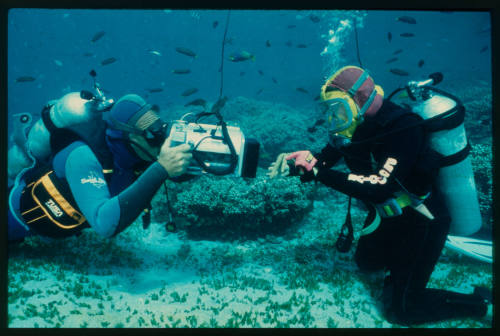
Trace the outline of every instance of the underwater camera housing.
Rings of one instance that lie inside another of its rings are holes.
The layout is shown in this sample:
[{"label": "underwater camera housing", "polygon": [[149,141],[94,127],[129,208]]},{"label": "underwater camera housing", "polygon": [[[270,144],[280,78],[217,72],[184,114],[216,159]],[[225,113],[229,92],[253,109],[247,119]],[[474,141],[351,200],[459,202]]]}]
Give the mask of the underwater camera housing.
[{"label": "underwater camera housing", "polygon": [[191,145],[194,162],[188,167],[186,175],[200,175],[206,173],[217,175],[231,175],[239,177],[255,177],[256,175],[260,143],[255,139],[246,137],[239,127],[233,126],[224,126],[212,124],[203,124],[195,122],[189,122],[182,120],[172,121],[170,129],[169,137],[171,137],[171,146],[176,146],[185,143]]}]

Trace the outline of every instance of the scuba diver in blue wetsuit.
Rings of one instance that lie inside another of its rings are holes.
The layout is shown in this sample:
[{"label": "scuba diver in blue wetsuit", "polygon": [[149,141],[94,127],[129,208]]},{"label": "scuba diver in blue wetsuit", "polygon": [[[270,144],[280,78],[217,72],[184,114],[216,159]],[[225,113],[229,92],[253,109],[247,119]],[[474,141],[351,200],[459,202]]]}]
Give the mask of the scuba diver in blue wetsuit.
[{"label": "scuba diver in blue wetsuit", "polygon": [[[49,102],[42,111],[42,118],[32,126],[27,135],[24,150],[9,151],[9,173],[16,180],[9,188],[8,234],[9,242],[19,242],[31,234],[49,238],[62,238],[78,234],[84,229],[90,227],[103,237],[113,237],[128,227],[144,210],[148,210],[150,201],[166,178],[174,178],[184,173],[191,161],[191,147],[187,144],[170,147],[170,139],[166,138],[168,125],[159,118],[157,106],[152,106],[139,96],[134,94],[125,95],[115,103],[111,100],[107,100],[95,84],[97,94],[86,91],[69,93],[56,101]],[[24,166],[21,172],[15,171]],[[104,123],[103,112],[106,116]],[[31,161],[31,166],[26,165]]]},{"label": "scuba diver in blue wetsuit", "polygon": [[[301,182],[316,181],[343,193],[361,200],[369,210],[354,257],[358,266],[362,271],[373,271],[384,270],[388,272],[384,282],[382,298],[385,316],[389,322],[407,325],[431,322],[455,318],[482,317],[486,315],[491,302],[491,292],[486,288],[476,287],[473,294],[465,294],[426,287],[443,248],[450,228],[451,216],[445,200],[446,188],[436,182],[444,164],[455,170],[469,153],[465,148],[452,155],[439,152],[427,141],[429,122],[409,108],[384,99],[383,89],[376,85],[365,70],[354,66],[345,66],[327,80],[321,91],[322,104],[329,126],[329,142],[320,153],[314,154],[306,150],[293,153],[282,153],[269,169],[270,178],[291,175],[301,175]],[[449,111],[431,121],[445,129],[452,129],[464,121],[459,109],[449,104],[450,99],[431,90],[420,91],[425,83],[415,83],[413,89],[408,91],[409,95],[422,94],[423,107],[430,108],[437,102],[438,107],[449,106]],[[353,235],[349,212],[336,245],[339,251],[346,252],[352,241]],[[343,158],[350,172],[329,169]],[[457,197],[457,186],[448,196]],[[458,197],[465,195],[468,190],[460,190]],[[470,183],[462,186],[469,189]]]}]

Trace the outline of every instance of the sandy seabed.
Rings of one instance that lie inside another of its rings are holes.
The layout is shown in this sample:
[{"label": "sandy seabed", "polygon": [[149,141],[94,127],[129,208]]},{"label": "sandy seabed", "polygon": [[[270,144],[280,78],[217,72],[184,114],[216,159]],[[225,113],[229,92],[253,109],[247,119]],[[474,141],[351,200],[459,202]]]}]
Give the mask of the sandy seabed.
[{"label": "sandy seabed", "polygon": [[[12,328],[62,328],[192,327],[232,327],[255,328],[262,327],[337,328],[394,328],[403,327],[386,321],[381,314],[380,296],[384,274],[380,272],[368,275],[360,273],[353,260],[354,245],[350,253],[342,254],[335,251],[334,244],[338,230],[345,217],[345,203],[341,202],[332,207],[321,201],[314,201],[314,208],[299,227],[292,228],[282,236],[267,236],[254,240],[226,241],[190,240],[184,232],[167,233],[161,223],[154,223],[145,231],[139,220],[116,238],[105,240],[88,230],[78,237],[52,242],[44,242],[37,238],[29,238],[22,245],[9,248],[8,281],[8,326]],[[474,284],[492,288],[492,265],[480,263],[445,249],[429,283],[429,287],[442,288],[468,293],[472,292]],[[448,321],[417,326],[432,328],[491,328],[491,318]],[[364,217],[360,212],[353,212],[353,220],[356,226]]]}]

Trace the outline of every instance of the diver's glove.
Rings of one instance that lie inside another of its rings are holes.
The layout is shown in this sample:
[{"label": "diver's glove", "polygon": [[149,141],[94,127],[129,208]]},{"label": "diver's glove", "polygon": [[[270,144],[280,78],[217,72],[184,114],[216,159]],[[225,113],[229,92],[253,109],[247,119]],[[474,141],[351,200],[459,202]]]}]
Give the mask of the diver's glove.
[{"label": "diver's glove", "polygon": [[280,176],[289,176],[293,173],[290,169],[290,167],[286,159],[286,157],[291,154],[289,153],[283,153],[279,154],[275,162],[272,163],[268,169],[268,173],[267,174],[270,178],[274,178]]}]

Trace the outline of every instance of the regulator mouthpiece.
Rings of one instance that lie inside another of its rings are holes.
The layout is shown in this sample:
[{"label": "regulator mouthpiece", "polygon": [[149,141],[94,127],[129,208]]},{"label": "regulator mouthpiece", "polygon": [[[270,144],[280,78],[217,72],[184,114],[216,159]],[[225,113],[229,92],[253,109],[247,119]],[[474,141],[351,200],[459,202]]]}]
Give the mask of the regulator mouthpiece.
[{"label": "regulator mouthpiece", "polygon": [[407,83],[406,88],[409,97],[413,100],[421,99],[425,100],[431,98],[431,93],[425,86],[432,85],[438,85],[443,79],[443,75],[439,72],[430,74],[428,79],[420,81],[411,81]]},{"label": "regulator mouthpiece", "polygon": [[98,105],[96,110],[102,111],[106,111],[110,109],[114,103],[114,99],[106,99],[106,98],[100,88],[100,84],[96,82],[96,78],[97,74],[95,70],[91,70],[89,74],[93,79],[94,83],[93,88],[94,92],[83,90],[80,93],[80,97],[83,99],[93,101]]}]

